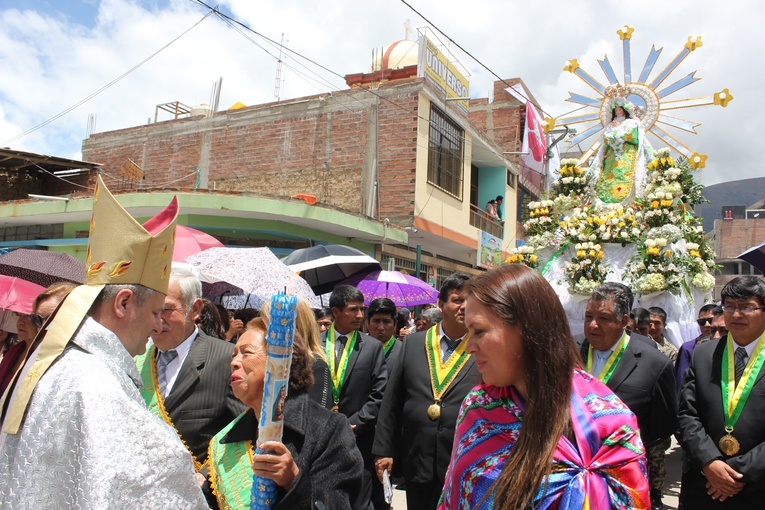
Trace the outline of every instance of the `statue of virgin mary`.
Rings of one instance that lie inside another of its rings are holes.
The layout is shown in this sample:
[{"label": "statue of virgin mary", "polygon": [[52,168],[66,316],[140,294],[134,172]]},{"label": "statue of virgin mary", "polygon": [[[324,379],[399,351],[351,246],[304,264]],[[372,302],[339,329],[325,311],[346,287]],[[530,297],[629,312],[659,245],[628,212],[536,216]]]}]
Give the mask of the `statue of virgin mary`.
[{"label": "statue of virgin mary", "polygon": [[603,142],[594,159],[590,168],[592,175],[590,180],[595,204],[619,204],[630,205],[636,197],[643,197],[647,179],[647,163],[651,160],[653,151],[645,136],[645,130],[632,103],[622,97],[612,99],[610,107],[611,119],[603,131]]}]

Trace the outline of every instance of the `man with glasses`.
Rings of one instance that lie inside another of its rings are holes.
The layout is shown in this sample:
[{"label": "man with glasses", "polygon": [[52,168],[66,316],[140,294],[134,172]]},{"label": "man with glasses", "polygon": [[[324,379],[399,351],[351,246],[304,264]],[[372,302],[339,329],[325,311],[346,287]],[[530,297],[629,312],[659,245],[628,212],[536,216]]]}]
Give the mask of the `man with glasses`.
[{"label": "man with glasses", "polygon": [[[626,329],[632,303],[632,293],[624,284],[609,282],[595,288],[587,304],[584,321],[585,338],[580,347],[580,351],[588,372],[605,384],[625,403],[636,416],[639,424],[641,437],[647,451],[671,437],[676,428],[676,418],[677,404],[672,363],[654,347],[638,339],[638,334],[628,335]],[[663,476],[650,479],[652,509],[663,509],[661,490],[663,485]]]},{"label": "man with glasses", "polygon": [[230,342],[208,336],[199,330],[195,323],[202,306],[201,295],[202,291],[201,282],[192,271],[187,268],[172,266],[168,289],[161,315],[162,331],[151,336],[153,343],[147,349],[145,354],[136,357],[136,362],[143,381],[142,395],[150,410],[176,430],[196,460],[197,470],[206,475],[207,468],[206,464],[209,440],[246,409],[234,395],[229,383],[230,375],[229,365],[234,347]]},{"label": "man with glasses", "polygon": [[[723,317],[728,334],[717,341],[698,345],[694,352],[680,395],[679,422],[679,440],[691,463],[683,473],[680,500],[686,509],[761,508],[765,497],[765,385],[762,367],[765,357],[764,341],[765,332],[765,280],[755,276],[741,276],[730,281],[722,290]],[[718,323],[716,316],[711,327],[719,334]]]},{"label": "man with glasses", "polygon": [[724,333],[727,334],[727,329],[725,329],[722,308],[713,303],[702,306],[698,314],[698,324],[701,330],[701,334],[693,340],[683,343],[678,351],[677,358],[675,362],[675,370],[676,388],[679,395],[685,373],[690,364],[692,353],[696,346],[706,342],[712,339],[713,328],[712,323],[716,317],[719,317],[719,321],[724,329]]}]

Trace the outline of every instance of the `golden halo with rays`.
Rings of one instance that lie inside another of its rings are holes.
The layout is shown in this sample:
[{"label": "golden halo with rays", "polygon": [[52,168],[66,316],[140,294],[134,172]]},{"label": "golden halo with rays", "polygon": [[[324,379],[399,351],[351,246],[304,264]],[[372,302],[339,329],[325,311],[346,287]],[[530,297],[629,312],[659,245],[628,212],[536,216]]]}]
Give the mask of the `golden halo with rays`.
[{"label": "golden halo with rays", "polygon": [[611,102],[617,98],[625,98],[635,105],[638,117],[646,130],[668,146],[687,158],[694,168],[704,168],[707,156],[694,151],[667,130],[679,130],[695,134],[699,123],[671,115],[675,110],[714,105],[725,107],[734,98],[727,88],[708,96],[669,100],[669,96],[700,80],[695,71],[664,87],[664,82],[688,55],[702,46],[701,36],[689,36],[682,49],[658,74],[650,76],[664,48],[652,47],[637,80],[632,79],[632,59],[630,43],[634,29],[626,25],[616,32],[622,42],[623,70],[623,81],[619,81],[607,55],[598,63],[609,84],[605,85],[579,66],[577,59],[568,60],[563,70],[574,74],[598,94],[594,98],[571,92],[567,101],[581,105],[584,113],[552,119],[545,119],[545,130],[550,131],[554,126],[582,124],[582,129],[568,140],[569,151],[581,144],[591,143],[583,152],[579,162],[585,162],[598,150],[602,142],[600,132],[611,121]]}]

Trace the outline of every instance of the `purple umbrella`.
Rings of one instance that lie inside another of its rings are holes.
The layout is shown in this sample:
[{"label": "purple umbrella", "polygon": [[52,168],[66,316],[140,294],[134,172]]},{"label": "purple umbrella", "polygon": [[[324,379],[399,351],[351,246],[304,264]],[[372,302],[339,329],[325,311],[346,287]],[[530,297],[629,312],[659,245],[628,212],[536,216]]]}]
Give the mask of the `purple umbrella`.
[{"label": "purple umbrella", "polygon": [[364,275],[358,275],[346,279],[341,283],[357,287],[365,295],[365,304],[369,305],[372,300],[385,297],[391,299],[398,307],[420,305],[434,303],[438,298],[438,291],[420,279],[395,271],[378,270]]}]

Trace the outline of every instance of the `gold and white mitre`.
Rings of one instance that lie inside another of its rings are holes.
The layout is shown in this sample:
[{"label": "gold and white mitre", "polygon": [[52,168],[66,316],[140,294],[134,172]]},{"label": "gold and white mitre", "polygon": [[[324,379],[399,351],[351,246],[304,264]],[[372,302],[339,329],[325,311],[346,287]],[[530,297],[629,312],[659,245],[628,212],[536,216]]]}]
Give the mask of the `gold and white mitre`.
[{"label": "gold and white mitre", "polygon": [[89,231],[89,243],[87,251],[85,285],[120,284],[138,284],[166,294],[168,289],[169,275],[175,239],[175,227],[178,210],[177,197],[162,211],[143,225],[139,224],[117,201],[99,176],[93,200],[93,211]]},{"label": "gold and white mitre", "polygon": [[4,414],[2,418],[2,433],[18,434],[28,404],[36,384],[48,368],[62,353],[105,286],[110,284],[123,285],[131,284],[144,286],[162,293],[167,293],[174,246],[176,222],[179,208],[177,196],[162,211],[141,226],[116,200],[99,175],[94,194],[86,262],[86,272],[84,284],[74,289],[63,301],[41,330],[44,334],[42,342],[36,338],[32,348],[39,344],[39,352],[24,364],[0,400],[0,409]]}]

